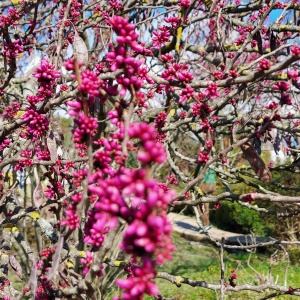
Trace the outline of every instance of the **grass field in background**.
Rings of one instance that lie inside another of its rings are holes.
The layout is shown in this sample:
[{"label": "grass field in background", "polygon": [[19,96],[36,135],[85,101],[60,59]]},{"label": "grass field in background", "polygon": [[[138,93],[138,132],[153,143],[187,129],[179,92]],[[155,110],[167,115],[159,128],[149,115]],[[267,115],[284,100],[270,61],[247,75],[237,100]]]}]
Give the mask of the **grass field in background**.
[{"label": "grass field in background", "polygon": [[[220,279],[220,267],[219,250],[211,246],[188,241],[181,237],[175,232],[173,236],[176,246],[176,250],[173,256],[173,260],[166,263],[159,271],[167,272],[173,275],[178,275],[195,280],[202,280],[212,284],[218,284]],[[279,285],[284,285],[284,276],[287,265],[287,260],[283,252],[279,250],[277,255],[274,256],[271,264],[269,263],[271,255],[277,250],[274,247],[269,253],[255,253],[251,255],[250,265],[265,278],[272,277]],[[255,273],[247,264],[249,253],[244,252],[232,253],[225,252],[225,278],[227,282],[232,270],[236,269],[237,276],[236,285],[246,284],[259,285],[259,280]],[[220,294],[203,288],[189,286],[184,284],[179,288],[167,281],[158,278],[157,282],[162,295],[166,297],[183,300],[210,299],[218,299]],[[290,263],[288,268],[287,285],[296,288],[300,287],[300,265]],[[263,294],[252,292],[228,293],[226,299],[261,299],[265,296],[274,292],[270,290]],[[276,299],[294,299],[299,298],[291,295],[276,297]],[[144,299],[154,299],[149,296]]]},{"label": "grass field in background", "polygon": [[[173,255],[173,260],[165,263],[158,271],[162,271],[176,276],[180,276],[196,280],[200,280],[212,284],[218,284],[220,279],[220,265],[219,250],[211,245],[195,242],[189,242],[176,233],[173,233],[173,240],[176,246],[176,250]],[[273,256],[272,262],[270,263],[271,256],[277,251],[275,247],[264,253],[253,253],[250,260],[251,266],[265,278],[272,277],[280,285],[284,285],[284,276],[287,265],[287,260],[282,251],[278,249],[277,254]],[[212,300],[219,299],[219,293],[202,288],[189,286],[183,283],[179,288],[167,281],[162,279],[157,279],[156,281],[162,295],[167,298],[171,298],[177,300]],[[225,264],[225,279],[227,283],[232,271],[236,269],[237,278],[236,283],[238,285],[246,284],[259,285],[259,280],[254,271],[246,264],[250,254],[245,252],[229,253],[224,252]],[[292,261],[289,265],[287,280],[287,286],[291,286],[294,288],[300,288],[300,250],[294,247]],[[264,296],[269,295],[274,291],[270,290],[260,294],[248,291],[237,293],[228,292],[225,299],[231,299],[254,300],[263,299]],[[21,289],[24,283],[14,274],[10,272],[9,277],[15,288]],[[104,300],[111,300],[115,294],[119,296],[123,292],[114,285],[108,293]],[[299,298],[291,295],[285,295],[271,299],[280,299],[287,300]],[[145,296],[145,300],[153,299],[153,297]],[[25,297],[21,300],[29,299]]]}]

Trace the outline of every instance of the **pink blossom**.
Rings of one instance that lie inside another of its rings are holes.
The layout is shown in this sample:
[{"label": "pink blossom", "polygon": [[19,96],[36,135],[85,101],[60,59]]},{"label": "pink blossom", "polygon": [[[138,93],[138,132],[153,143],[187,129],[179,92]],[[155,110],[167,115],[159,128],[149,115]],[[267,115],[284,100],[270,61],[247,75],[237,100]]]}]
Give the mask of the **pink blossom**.
[{"label": "pink blossom", "polygon": [[177,17],[173,16],[169,16],[171,17],[165,17],[164,20],[165,22],[170,23],[171,23],[172,28],[173,27],[176,27],[178,23],[179,23],[181,19]]},{"label": "pink blossom", "polygon": [[93,71],[87,70],[81,73],[82,84],[79,87],[78,85],[78,90],[82,93],[86,93],[95,96],[99,96],[100,94],[99,90],[102,84],[102,80],[98,78],[96,74]]},{"label": "pink blossom", "polygon": [[155,263],[148,259],[144,259],[142,266],[137,266],[132,269],[132,276],[125,279],[117,279],[116,282],[119,287],[126,291],[122,294],[122,299],[127,300],[143,300],[143,294],[145,293],[151,296],[156,296],[159,292],[157,287],[153,280],[156,274],[155,269]]},{"label": "pink blossom", "polygon": [[137,159],[143,163],[147,163],[154,162],[160,163],[164,162],[166,158],[166,154],[163,148],[161,143],[155,141],[156,139],[155,129],[146,123],[132,123],[128,130],[128,135],[132,138],[138,138],[141,140],[143,148],[138,152]]},{"label": "pink blossom", "polygon": [[45,132],[47,132],[49,125],[49,121],[45,115],[40,114],[34,110],[32,109],[27,109],[26,113],[20,118],[25,121],[26,121],[27,125],[26,130],[31,136],[33,141],[38,137],[42,136]]},{"label": "pink blossom", "polygon": [[258,42],[256,40],[252,40],[251,43],[251,48],[255,48],[258,44]]},{"label": "pink blossom", "polygon": [[271,102],[270,104],[266,106],[266,109],[272,109],[273,110],[278,107],[278,104],[274,102]]},{"label": "pink blossom", "polygon": [[186,118],[187,114],[186,111],[181,111],[180,114],[180,118],[182,118],[182,119]]},{"label": "pink blossom", "polygon": [[207,142],[206,140],[206,145],[208,149],[211,149],[212,148],[214,143],[213,140],[208,140]]},{"label": "pink blossom", "polygon": [[93,263],[93,256],[91,252],[89,251],[85,251],[85,257],[80,259],[80,262],[84,265],[85,265],[84,269],[83,270],[83,275],[86,275],[88,272],[92,263]]},{"label": "pink blossom", "polygon": [[205,151],[203,152],[199,152],[198,157],[198,163],[201,164],[205,164],[209,159],[209,154]]},{"label": "pink blossom", "polygon": [[199,124],[202,128],[203,132],[207,132],[208,130],[212,131],[211,125],[210,124],[206,118],[203,118],[201,122],[199,122]]},{"label": "pink blossom", "polygon": [[235,78],[239,75],[238,74],[237,70],[230,70],[229,75],[234,78]]},{"label": "pink blossom", "polygon": [[133,85],[137,91],[142,87],[144,83],[144,79],[151,82],[151,80],[144,70],[139,72],[139,69],[143,63],[143,60],[136,60],[128,50],[127,46],[130,46],[133,51],[140,53],[147,50],[141,45],[137,42],[138,34],[135,33],[135,24],[129,24],[128,20],[119,16],[115,16],[110,19],[110,23],[117,35],[116,41],[117,39],[118,46],[114,48],[111,52],[107,53],[106,59],[111,65],[111,71],[115,71],[118,69],[122,69],[124,72],[121,74],[117,75],[116,79],[117,83],[122,85],[121,94],[125,94],[126,89],[131,85]]},{"label": "pink blossom", "polygon": [[112,25],[114,30],[117,34],[118,35],[117,40],[118,44],[121,45],[128,44],[133,50],[137,52],[141,52],[144,50],[143,46],[139,45],[140,44],[136,41],[139,35],[134,32],[135,26],[134,24],[129,24],[128,20],[120,16],[114,16],[109,20],[111,25]]},{"label": "pink blossom", "polygon": [[95,135],[98,128],[98,123],[97,118],[89,117],[85,116],[85,114],[79,112],[77,120],[76,118],[74,122],[78,127],[75,129],[74,134],[74,142],[77,143],[84,143],[89,135],[93,136]]},{"label": "pink blossom", "polygon": [[179,2],[179,6],[185,7],[189,7],[191,4],[190,0],[180,0]]},{"label": "pink blossom", "polygon": [[299,77],[299,73],[298,71],[294,69],[295,70],[288,70],[287,72],[288,78],[289,78],[295,81],[298,81]]},{"label": "pink blossom", "polygon": [[89,210],[88,213],[88,220],[85,225],[84,232],[85,233],[84,238],[84,242],[95,246],[96,247],[100,247],[103,243],[105,239],[105,236],[109,230],[114,228],[116,225],[117,220],[116,217],[110,216],[109,214],[105,212],[97,211],[97,209],[93,209],[95,210]]},{"label": "pink blossom", "polygon": [[6,15],[2,14],[1,16],[0,14],[0,25],[1,27],[5,27],[7,25],[9,26],[14,25],[18,25],[17,20],[21,18],[22,14],[19,13],[17,9],[13,8],[8,8],[8,14]]},{"label": "pink blossom", "polygon": [[212,72],[212,74],[215,78],[216,79],[220,80],[223,79],[224,73],[222,71],[216,70]]},{"label": "pink blossom", "polygon": [[245,41],[246,39],[246,37],[244,36],[239,37],[237,40],[236,38],[235,44],[238,46],[242,45]]},{"label": "pink blossom", "polygon": [[54,65],[49,63],[48,59],[43,59],[40,66],[31,74],[37,79],[40,86],[39,90],[39,94],[47,96],[51,96],[53,91],[53,87],[55,87],[55,80],[60,77],[60,72],[56,70]]},{"label": "pink blossom", "polygon": [[0,142],[0,151],[6,148],[12,141],[12,139],[4,139],[4,140]]},{"label": "pink blossom", "polygon": [[191,86],[187,85],[186,84],[186,88],[183,88],[180,93],[180,98],[178,102],[181,103],[182,103],[188,100],[193,97],[194,93],[194,89]]},{"label": "pink blossom", "polygon": [[154,37],[152,38],[153,44],[155,47],[160,48],[166,43],[170,41],[170,27],[164,26],[160,27],[159,26],[159,31],[153,31],[153,33]]},{"label": "pink blossom", "polygon": [[61,225],[64,226],[69,226],[70,230],[74,230],[77,228],[79,228],[80,222],[78,215],[76,213],[76,206],[70,205],[69,205],[67,210],[65,211],[66,217],[66,218],[61,221]]},{"label": "pink blossom", "polygon": [[215,83],[210,83],[205,91],[205,93],[211,100],[215,98],[215,97],[219,97],[220,95],[219,91],[218,90],[218,85]]},{"label": "pink blossom", "polygon": [[24,52],[23,44],[22,40],[18,39],[13,42],[8,44],[9,43],[4,42],[3,45],[4,46],[3,53],[8,57],[18,57],[18,55]]},{"label": "pink blossom", "polygon": [[259,65],[258,70],[260,71],[269,70],[271,67],[271,63],[268,59],[264,58],[263,59],[259,61]]},{"label": "pink blossom", "polygon": [[282,93],[281,96],[281,100],[280,98],[281,105],[287,104],[285,105],[290,105],[292,104],[292,100],[289,94],[285,93]]},{"label": "pink blossom", "polygon": [[172,175],[167,176],[168,183],[171,184],[177,185],[178,183],[177,179],[175,175],[171,174]]},{"label": "pink blossom", "polygon": [[37,146],[35,153],[39,161],[40,160],[50,160],[50,154],[48,150],[45,150],[43,151],[40,146]]},{"label": "pink blossom", "polygon": [[169,53],[161,55],[162,60],[166,62],[172,62],[170,63],[174,62],[174,56],[173,58],[172,54]]},{"label": "pink blossom", "polygon": [[198,102],[192,105],[192,114],[195,116],[200,116],[201,118],[205,118],[211,113],[212,109],[208,105],[206,102],[202,102],[200,103]]},{"label": "pink blossom", "polygon": [[109,3],[110,6],[115,10],[121,10],[123,8],[122,3],[122,2],[115,0],[110,0]]},{"label": "pink blossom", "polygon": [[280,81],[282,82],[277,82],[277,83],[273,85],[273,89],[282,91],[286,91],[290,89],[290,84],[288,82]]},{"label": "pink blossom", "polygon": [[3,113],[2,116],[4,118],[11,119],[15,117],[20,108],[20,104],[16,102],[15,102],[10,106],[6,107],[6,108]]}]

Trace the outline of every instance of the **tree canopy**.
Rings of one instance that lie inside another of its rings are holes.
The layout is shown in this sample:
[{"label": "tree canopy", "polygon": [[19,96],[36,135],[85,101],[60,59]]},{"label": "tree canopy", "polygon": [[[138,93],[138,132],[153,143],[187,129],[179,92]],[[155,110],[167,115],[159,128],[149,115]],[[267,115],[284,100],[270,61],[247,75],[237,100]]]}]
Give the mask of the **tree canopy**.
[{"label": "tree canopy", "polygon": [[[275,238],[264,245],[299,245],[298,220],[300,198],[297,174],[299,170],[299,61],[300,57],[299,34],[299,1],[274,1],[206,0],[202,1],[102,0],[10,0],[0,2],[0,36],[2,41],[0,56],[0,180],[1,234],[0,293],[2,299],[22,299],[23,295],[38,299],[105,299],[107,290],[114,282],[121,290],[120,299],[142,299],[144,294],[163,300],[155,282],[157,266],[172,258],[174,247],[171,237],[172,228],[166,212],[209,202],[217,209],[229,202],[280,220],[273,225],[279,230],[288,222],[293,223],[294,234],[274,232]],[[221,276],[217,285],[204,278],[200,281],[185,279],[183,283],[219,291],[222,300],[227,291],[249,290],[255,292],[271,289],[284,294],[300,295],[300,289],[279,285],[270,281],[257,285],[235,285],[233,273],[228,285]],[[204,194],[199,187],[209,169],[217,175],[217,191],[213,196]],[[24,282],[20,292],[9,279],[10,269]],[[159,277],[176,283],[175,274],[159,273]],[[255,249],[261,244],[237,245],[236,249]],[[230,246],[219,241],[213,241],[222,251]],[[270,160],[272,151],[284,157],[280,160]]]}]

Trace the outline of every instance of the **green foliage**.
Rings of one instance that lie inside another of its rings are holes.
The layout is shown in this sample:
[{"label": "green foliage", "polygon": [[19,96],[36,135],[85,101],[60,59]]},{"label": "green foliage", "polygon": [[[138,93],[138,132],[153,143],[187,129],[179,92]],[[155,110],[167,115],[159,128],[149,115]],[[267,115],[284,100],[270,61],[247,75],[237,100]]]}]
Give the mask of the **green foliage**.
[{"label": "green foliage", "polygon": [[139,166],[139,164],[136,158],[136,153],[132,152],[129,152],[128,155],[128,167],[133,168],[138,168]]},{"label": "green foliage", "polygon": [[72,137],[71,133],[73,124],[72,125],[73,120],[70,118],[58,118],[58,123],[61,129],[63,136],[63,143],[64,147],[69,148],[73,143]]},{"label": "green foliage", "polygon": [[296,246],[292,246],[294,247],[290,247],[288,253],[289,251],[289,258],[291,262],[291,264],[295,265],[299,265],[300,263],[300,249],[299,245],[298,247]]},{"label": "green foliage", "polygon": [[264,236],[270,233],[270,226],[266,227],[263,222],[262,215],[255,211],[242,206],[235,202],[222,202],[222,207],[218,210],[214,210],[211,215],[211,219],[212,223],[218,227],[224,230],[240,233],[248,234],[252,232],[260,236]]}]

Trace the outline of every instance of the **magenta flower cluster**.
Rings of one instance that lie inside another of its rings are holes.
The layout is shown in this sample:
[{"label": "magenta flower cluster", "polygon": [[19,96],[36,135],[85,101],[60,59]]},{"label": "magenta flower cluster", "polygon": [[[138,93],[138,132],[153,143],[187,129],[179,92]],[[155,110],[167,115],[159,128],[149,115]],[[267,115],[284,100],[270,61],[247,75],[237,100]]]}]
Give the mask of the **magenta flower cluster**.
[{"label": "magenta flower cluster", "polygon": [[46,198],[56,199],[57,197],[58,196],[56,195],[61,196],[65,194],[63,183],[55,180],[51,180],[51,182],[52,186],[48,185],[47,184],[47,189],[44,190],[44,194]]},{"label": "magenta flower cluster", "polygon": [[[70,12],[72,20],[72,21],[75,25],[78,21],[79,16],[80,16],[82,4],[81,1],[76,0],[72,0],[74,1],[71,1],[71,12]],[[62,15],[63,17],[63,12]],[[63,11],[64,13],[64,10]]]},{"label": "magenta flower cluster", "polygon": [[288,91],[290,88],[290,84],[289,82],[281,81],[282,82],[277,82],[277,83],[273,85],[273,89],[283,91]]},{"label": "magenta flower cluster", "polygon": [[[133,51],[140,53],[146,51],[142,45],[137,42],[138,35],[135,31],[135,25],[130,24],[128,20],[119,16],[115,16],[109,20],[109,21],[117,35],[116,40],[118,44],[111,52],[107,53],[106,57],[107,61],[111,63],[111,71],[115,71],[118,69],[123,69],[123,73],[116,76],[116,81],[123,86],[122,93],[123,97],[125,95],[125,91],[131,84],[138,91],[143,85],[143,81],[136,75],[139,74],[139,70],[144,61],[142,60],[136,60],[135,55]],[[132,51],[130,51],[130,47]]]},{"label": "magenta flower cluster", "polygon": [[[183,83],[184,83],[186,87],[181,90],[180,95],[179,103],[182,103],[190,98],[194,96],[194,89],[188,84],[191,83],[193,79],[193,75],[188,71],[188,65],[184,64],[174,63],[175,64],[170,64],[167,69],[166,69],[162,72],[161,77],[168,81],[178,80]],[[173,58],[169,55],[165,55],[164,54],[163,59],[167,61]],[[170,90],[170,87],[166,86],[166,90]]]},{"label": "magenta flower cluster", "polygon": [[33,166],[32,157],[32,151],[30,150],[25,150],[24,152],[23,150],[21,154],[22,160],[18,161],[20,162],[16,164],[14,168],[15,171],[20,171],[22,172],[24,167],[28,166],[29,167]]},{"label": "magenta flower cluster", "polygon": [[87,141],[88,136],[93,136],[96,134],[98,127],[98,123],[97,118],[89,117],[87,116],[83,113],[79,113],[77,118],[73,122],[77,125],[77,127],[74,132],[74,142],[77,143],[83,143]]},{"label": "magenta flower cluster", "polygon": [[180,0],[178,5],[184,7],[190,7],[191,3],[190,0]]},{"label": "magenta flower cluster", "polygon": [[107,234],[109,230],[114,228],[116,226],[117,222],[117,218],[107,213],[102,211],[96,206],[97,202],[93,210],[89,210],[88,213],[88,221],[86,222],[84,232],[85,230],[84,242],[88,244],[92,245],[97,248],[101,247],[105,239],[105,235]]},{"label": "magenta flower cluster", "polygon": [[27,125],[26,127],[26,131],[30,134],[32,141],[36,141],[36,138],[41,137],[44,133],[48,131],[49,126],[49,122],[48,118],[44,115],[37,112],[33,109],[32,108],[28,108],[24,115],[20,118],[25,121],[26,121]]},{"label": "magenta flower cluster", "polygon": [[9,119],[13,119],[16,115],[20,108],[20,104],[16,102],[15,101],[12,105],[7,107],[4,111],[2,115],[3,118]]},{"label": "magenta flower cluster", "polygon": [[121,145],[115,140],[113,139],[109,140],[105,138],[104,138],[94,143],[103,146],[103,148],[96,152],[94,156],[94,165],[99,168],[106,174],[113,174],[113,170],[110,165],[110,164],[114,159],[118,165],[123,165],[125,160],[123,160],[127,157],[123,154]]},{"label": "magenta flower cluster", "polygon": [[[124,251],[134,257],[141,257],[144,264],[147,261],[151,262],[152,267],[149,271],[142,268],[147,276],[150,285],[153,286],[153,282],[149,281],[155,273],[155,264],[161,264],[166,259],[170,259],[170,254],[174,249],[170,236],[171,234],[171,226],[164,211],[174,195],[171,191],[166,192],[158,187],[155,180],[147,179],[147,172],[144,170],[137,170],[121,168],[115,176],[104,180],[99,176],[95,184],[89,186],[89,192],[97,195],[100,199],[95,202],[93,210],[88,212],[89,218],[85,228],[85,236],[84,241],[95,246],[101,246],[108,231],[115,226],[118,217],[123,218],[129,225],[125,232],[121,246]],[[133,299],[141,299],[142,293],[150,293],[140,276],[138,278],[134,276],[122,282],[120,286],[126,289],[123,299],[130,299],[125,298],[128,292]],[[95,182],[96,176],[92,176],[91,181]],[[136,294],[132,295],[132,290],[137,290]],[[123,285],[128,283],[128,287]]]},{"label": "magenta flower cluster", "polygon": [[[154,262],[149,259],[144,259],[141,266],[136,266],[132,267],[131,272],[133,274],[126,279],[117,279],[116,282],[118,286],[126,291],[126,292],[122,294],[122,299],[127,300],[143,300],[142,294],[146,293],[151,296],[156,296],[159,292],[157,287],[153,281],[155,277],[156,273],[154,271],[155,266]],[[113,300],[119,300],[116,296]]]},{"label": "magenta flower cluster", "polygon": [[259,65],[258,70],[261,71],[269,70],[270,69],[272,64],[271,63],[268,59],[264,58],[263,59],[259,61]]},{"label": "magenta flower cluster", "polygon": [[175,175],[171,174],[172,175],[167,176],[168,184],[172,184],[177,185],[178,183],[177,179]]},{"label": "magenta flower cluster", "polygon": [[43,59],[41,62],[41,66],[38,67],[35,72],[31,73],[38,81],[40,87],[38,91],[40,95],[42,95],[46,97],[50,97],[52,95],[54,87],[56,86],[55,84],[55,80],[60,77],[60,72],[56,70],[55,71],[55,66],[53,64],[49,63],[48,59]]},{"label": "magenta flower cluster", "polygon": [[112,1],[109,1],[109,5],[115,10],[121,10],[123,9],[122,2],[114,0],[110,0]]},{"label": "magenta flower cluster", "polygon": [[2,14],[1,16],[0,14],[0,26],[3,27],[14,25],[18,25],[17,20],[20,19],[21,15],[17,10],[18,9],[12,8],[14,9],[9,8],[8,10],[8,14],[6,15]]},{"label": "magenta flower cluster", "polygon": [[45,98],[50,97],[53,93],[54,89],[56,85],[55,80],[60,77],[60,72],[56,71],[54,65],[50,64],[47,59],[43,59],[40,66],[36,70],[33,74],[34,77],[38,79],[39,87],[37,95],[28,96],[28,101],[30,105],[26,110],[25,114],[20,118],[26,122],[26,135],[29,135],[32,141],[35,141],[36,139],[41,137],[44,133],[48,131],[49,125],[49,121],[46,115],[41,114],[36,111],[35,104],[41,101],[45,101]]},{"label": "magenta flower cluster", "polygon": [[28,95],[27,98],[28,103],[33,107],[35,107],[35,105],[39,102],[40,102],[44,101],[44,97],[39,95]]},{"label": "magenta flower cluster", "polygon": [[18,39],[13,42],[9,43],[4,42],[3,45],[4,46],[3,53],[4,54],[9,58],[10,57],[18,57],[18,55],[24,52],[24,49],[22,40]]},{"label": "magenta flower cluster", "polygon": [[4,140],[0,142],[0,151],[6,148],[12,141],[12,139],[4,139]]},{"label": "magenta flower cluster", "polygon": [[[78,203],[82,200],[82,194],[80,193],[78,193],[71,196],[71,202],[68,206],[65,212],[65,218],[59,223],[63,226],[68,226],[70,230],[74,230],[80,226],[80,219],[77,213],[77,207]],[[75,175],[76,177],[76,173],[74,171]]]},{"label": "magenta flower cluster", "polygon": [[153,31],[153,33],[154,37],[152,39],[154,47],[161,48],[166,43],[170,41],[170,37],[171,35],[170,31],[171,27],[163,26],[162,26],[158,28],[160,30],[158,31]]},{"label": "magenta flower cluster", "polygon": [[93,255],[90,251],[86,251],[85,253],[85,257],[80,259],[80,262],[85,265],[84,269],[83,270],[83,275],[86,275],[88,272],[93,261]]},{"label": "magenta flower cluster", "polygon": [[109,21],[117,35],[118,35],[116,40],[119,45],[123,45],[124,47],[129,46],[135,51],[139,53],[143,51],[145,49],[136,41],[139,35],[135,33],[135,26],[134,24],[130,24],[128,20],[122,17],[118,16],[113,16]]},{"label": "magenta flower cluster", "polygon": [[205,102],[196,102],[196,103],[192,105],[192,114],[195,116],[200,116],[201,119],[205,118],[212,112],[212,108]]},{"label": "magenta flower cluster", "polygon": [[142,146],[138,153],[137,158],[140,162],[145,163],[149,163],[153,162],[162,163],[166,160],[166,154],[163,147],[161,143],[156,142],[156,133],[154,128],[150,126],[146,123],[132,123],[128,130],[128,135],[132,138],[140,138]]},{"label": "magenta flower cluster", "polygon": [[204,152],[199,152],[198,155],[198,160],[197,160],[199,164],[205,164],[209,159],[209,153],[206,151],[202,151]]},{"label": "magenta flower cluster", "polygon": [[173,16],[169,16],[171,17],[165,17],[164,20],[165,22],[170,23],[172,27],[175,27],[180,23],[181,19],[177,17]]},{"label": "magenta flower cluster", "polygon": [[180,96],[179,103],[182,103],[188,100],[194,96],[194,90],[191,86],[187,85],[186,84],[186,88],[183,88],[180,93]]},{"label": "magenta flower cluster", "polygon": [[215,83],[210,83],[204,93],[204,95],[210,98],[210,100],[212,100],[216,97],[219,97],[220,95],[219,91],[218,90],[218,85]]},{"label": "magenta flower cluster", "polygon": [[80,169],[78,170],[73,172],[73,184],[77,187],[79,187],[80,186],[82,181],[86,178],[88,174],[88,170],[86,169]]},{"label": "magenta flower cluster", "polygon": [[[165,212],[174,194],[170,189],[161,189],[158,183],[153,179],[148,178],[147,169],[130,169],[123,166],[124,162],[120,142],[118,135],[113,135],[113,139],[103,139],[94,142],[101,147],[94,155],[94,166],[98,169],[89,178],[89,192],[93,201],[93,208],[87,212],[89,217],[84,230],[85,234],[84,241],[96,247],[100,247],[104,241],[106,233],[115,227],[119,217],[126,221],[128,225],[120,247],[128,254],[135,258],[142,257],[141,266],[134,267],[130,277],[120,282],[120,286],[126,290],[122,299],[141,299],[144,292],[152,295],[157,294],[157,288],[152,280],[155,275],[155,264],[161,264],[167,259],[171,258],[170,254],[174,249],[171,239],[171,225],[168,220]],[[137,158],[142,164],[150,164],[154,162],[161,163],[165,161],[166,157],[162,144],[156,141],[157,136],[154,128],[145,123],[131,123],[128,129],[129,138],[140,140]],[[111,167],[114,161],[121,166],[118,170]]]},{"label": "magenta flower cluster", "polygon": [[36,148],[35,155],[37,156],[38,160],[50,160],[50,154],[48,150],[42,150],[41,146],[39,144]]},{"label": "magenta flower cluster", "polygon": [[76,205],[69,205],[66,211],[65,212],[65,219],[60,222],[61,225],[64,226],[69,226],[70,230],[74,230],[77,228],[79,228],[80,222],[78,215],[76,213]]},{"label": "magenta flower cluster", "polygon": [[156,131],[157,131],[157,141],[158,141],[162,142],[165,138],[166,137],[166,133],[162,132],[161,129],[166,125],[166,121],[167,115],[165,112],[160,112],[157,116],[154,122]]},{"label": "magenta flower cluster", "polygon": [[299,79],[299,72],[297,70],[293,69],[294,70],[288,70],[287,73],[288,78],[292,79],[294,81],[298,81]]},{"label": "magenta flower cluster", "polygon": [[171,64],[168,68],[164,70],[161,76],[165,79],[169,81],[173,80],[177,80],[181,81],[185,83],[189,83],[193,80],[193,76],[188,70],[188,65],[184,64],[183,64],[173,63],[175,64]]},{"label": "magenta flower cluster", "polygon": [[78,85],[78,91],[79,91],[84,94],[88,94],[94,96],[99,96],[100,94],[99,88],[100,88],[103,82],[100,78],[98,78],[96,74],[93,71],[87,70],[83,72],[81,72],[81,77],[82,83],[79,87]]}]

